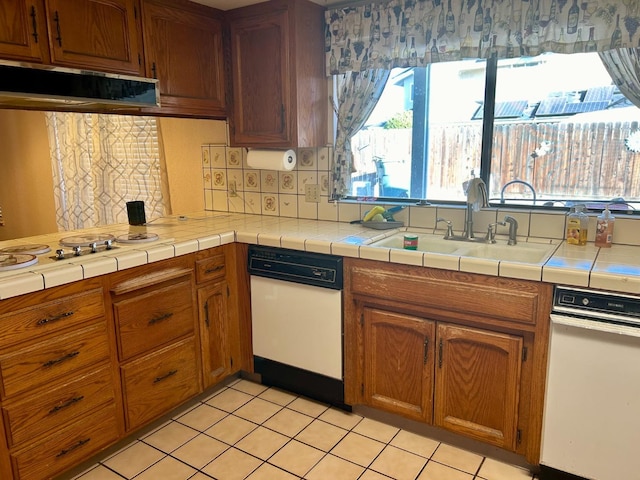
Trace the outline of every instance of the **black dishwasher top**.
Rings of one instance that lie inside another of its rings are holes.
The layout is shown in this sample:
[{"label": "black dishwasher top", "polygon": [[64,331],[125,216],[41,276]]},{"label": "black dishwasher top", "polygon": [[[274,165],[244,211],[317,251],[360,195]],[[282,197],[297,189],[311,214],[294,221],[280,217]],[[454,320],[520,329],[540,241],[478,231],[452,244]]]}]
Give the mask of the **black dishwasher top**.
[{"label": "black dishwasher top", "polygon": [[338,256],[255,245],[250,245],[248,252],[248,270],[250,274],[264,277],[339,290],[343,289],[343,258]]}]

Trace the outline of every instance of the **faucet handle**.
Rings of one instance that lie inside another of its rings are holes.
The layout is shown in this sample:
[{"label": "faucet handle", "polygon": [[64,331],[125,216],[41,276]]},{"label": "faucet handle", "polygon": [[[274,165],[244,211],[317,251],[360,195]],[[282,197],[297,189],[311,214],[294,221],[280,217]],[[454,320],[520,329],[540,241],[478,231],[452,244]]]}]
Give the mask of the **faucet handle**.
[{"label": "faucet handle", "polygon": [[441,217],[437,217],[436,224],[442,222],[446,223],[447,227],[447,232],[445,235],[444,239],[450,239],[454,237],[453,229],[451,221]]},{"label": "faucet handle", "polygon": [[493,223],[488,224],[487,234],[486,234],[485,238],[485,242],[488,243],[496,243],[495,236],[497,232],[497,227],[498,225],[503,226],[507,225],[505,224],[507,223],[498,221]]}]

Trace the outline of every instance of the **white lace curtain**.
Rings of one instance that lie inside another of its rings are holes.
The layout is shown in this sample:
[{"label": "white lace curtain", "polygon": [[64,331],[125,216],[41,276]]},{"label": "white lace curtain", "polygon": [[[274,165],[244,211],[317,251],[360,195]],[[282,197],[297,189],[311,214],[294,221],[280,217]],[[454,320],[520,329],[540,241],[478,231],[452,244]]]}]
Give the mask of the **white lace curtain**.
[{"label": "white lace curtain", "polygon": [[640,4],[637,0],[532,0],[388,0],[349,7],[328,9],[325,14],[325,35],[326,69],[328,75],[378,68],[421,66],[429,63],[467,58],[483,58],[494,52],[501,58],[537,55],[544,52],[573,53],[589,51],[600,52],[610,49],[639,46]]},{"label": "white lace curtain", "polygon": [[155,118],[151,117],[53,112],[48,112],[46,118],[49,138],[54,186],[56,217],[59,230],[65,231],[103,225],[127,222],[126,201],[144,200],[147,220],[163,216],[169,204],[166,181],[166,171]]}]

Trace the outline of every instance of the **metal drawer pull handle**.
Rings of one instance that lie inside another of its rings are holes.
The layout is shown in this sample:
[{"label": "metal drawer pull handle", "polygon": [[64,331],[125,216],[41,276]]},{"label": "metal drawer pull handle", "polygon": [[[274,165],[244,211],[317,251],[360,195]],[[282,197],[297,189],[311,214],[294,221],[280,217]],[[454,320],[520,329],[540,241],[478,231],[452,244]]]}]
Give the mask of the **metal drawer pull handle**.
[{"label": "metal drawer pull handle", "polygon": [[38,32],[37,28],[36,11],[34,6],[32,6],[31,9],[30,15],[32,19],[32,23],[33,31],[32,35],[34,38],[34,42],[38,44]]},{"label": "metal drawer pull handle", "polygon": [[75,397],[70,399],[64,403],[59,405],[54,406],[51,410],[49,410],[48,414],[52,414],[64,409],[74,404],[79,402],[84,399],[84,396],[78,396],[80,397]]},{"label": "metal drawer pull handle", "polygon": [[61,34],[60,21],[58,11],[55,11],[54,16],[54,21],[56,25],[56,29],[57,37],[54,39],[57,40],[60,47],[62,47],[62,41]]},{"label": "metal drawer pull handle", "polygon": [[205,274],[210,274],[218,271],[224,268],[224,266],[223,265],[219,265],[212,268],[210,268],[205,270]]},{"label": "metal drawer pull handle", "polygon": [[177,370],[171,370],[166,374],[162,376],[156,377],[153,382],[154,384],[162,381],[174,375],[179,371]]},{"label": "metal drawer pull handle", "polygon": [[75,311],[70,311],[68,312],[64,312],[62,313],[49,318],[45,318],[38,321],[37,320],[36,326],[41,326],[63,319],[73,315]]},{"label": "metal drawer pull handle", "polygon": [[168,319],[173,316],[173,312],[171,312],[155,317],[149,320],[148,325],[152,325],[160,322],[164,320]]},{"label": "metal drawer pull handle", "polygon": [[90,436],[89,438],[84,439],[77,442],[77,443],[70,447],[66,449],[61,450],[56,456],[57,458],[65,455],[71,452],[87,443],[91,440]]},{"label": "metal drawer pull handle", "polygon": [[43,364],[43,367],[49,367],[53,366],[57,364],[73,358],[80,354],[80,352],[78,351],[74,351],[57,359],[48,361]]}]

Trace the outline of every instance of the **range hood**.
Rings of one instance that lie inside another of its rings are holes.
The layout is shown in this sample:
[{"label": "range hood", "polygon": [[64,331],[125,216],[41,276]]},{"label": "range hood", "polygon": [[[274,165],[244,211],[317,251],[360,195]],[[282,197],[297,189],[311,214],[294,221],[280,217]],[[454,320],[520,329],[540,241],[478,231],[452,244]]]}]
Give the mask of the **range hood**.
[{"label": "range hood", "polygon": [[42,65],[36,65],[2,60],[0,64],[0,105],[19,108],[86,110],[96,109],[105,110],[131,109],[143,107],[159,107],[159,92],[156,80],[131,76]]}]

